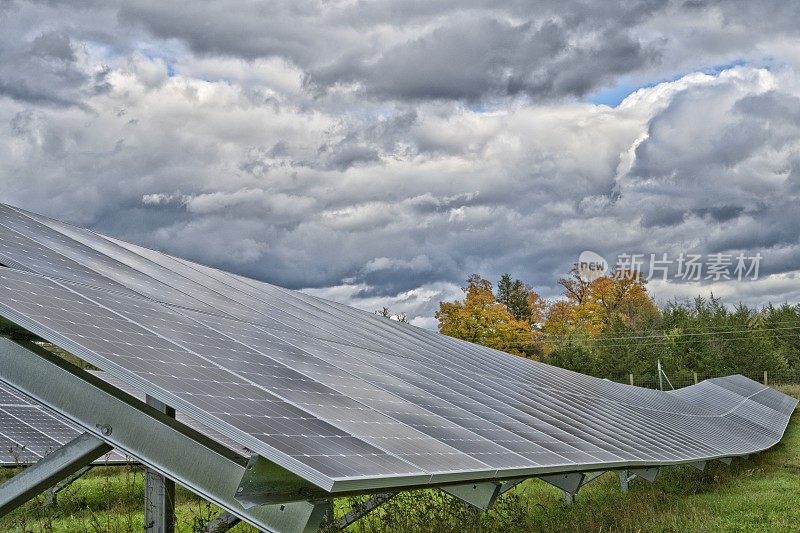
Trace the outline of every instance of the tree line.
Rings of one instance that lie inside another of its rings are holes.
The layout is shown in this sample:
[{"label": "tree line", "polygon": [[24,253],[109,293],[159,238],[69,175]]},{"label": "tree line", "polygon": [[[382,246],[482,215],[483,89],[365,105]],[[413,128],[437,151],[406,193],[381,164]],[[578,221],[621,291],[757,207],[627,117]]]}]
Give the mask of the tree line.
[{"label": "tree line", "polygon": [[647,281],[636,271],[619,271],[589,280],[575,268],[558,281],[563,289],[562,297],[546,301],[529,285],[506,274],[495,284],[475,273],[466,280],[463,300],[441,302],[436,316],[440,333],[599,377],[617,377],[629,374],[651,374],[658,359],[669,372],[696,372],[704,376],[738,373],[757,376],[764,371],[800,370],[800,305],[767,305],[757,308],[740,304],[730,307],[714,296],[683,301],[673,301],[659,308],[647,289]]}]

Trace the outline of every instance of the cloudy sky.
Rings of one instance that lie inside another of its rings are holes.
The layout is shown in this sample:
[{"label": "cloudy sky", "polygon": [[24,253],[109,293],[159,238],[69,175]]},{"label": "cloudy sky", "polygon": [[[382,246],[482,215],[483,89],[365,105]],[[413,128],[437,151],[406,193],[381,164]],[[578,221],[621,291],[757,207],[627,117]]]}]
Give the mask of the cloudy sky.
[{"label": "cloudy sky", "polygon": [[555,282],[585,249],[595,251],[613,263],[619,253],[763,254],[758,281],[652,282],[659,300],[713,291],[731,302],[800,302],[800,3],[779,1],[628,0],[615,6],[585,1],[336,1],[236,2],[0,0],[0,200],[198,261],[374,310],[385,304],[430,328],[438,301],[458,297],[463,278],[476,271],[494,279],[505,271],[529,281],[546,297],[559,294]]}]

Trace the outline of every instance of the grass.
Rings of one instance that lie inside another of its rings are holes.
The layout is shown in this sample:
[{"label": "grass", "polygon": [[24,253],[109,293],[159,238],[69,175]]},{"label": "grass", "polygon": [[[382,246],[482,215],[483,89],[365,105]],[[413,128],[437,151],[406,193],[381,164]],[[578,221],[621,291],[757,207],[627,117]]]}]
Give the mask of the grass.
[{"label": "grass", "polygon": [[[350,531],[362,533],[383,532],[399,533],[418,532],[454,533],[459,532],[508,533],[533,531],[618,533],[637,532],[782,532],[800,530],[800,506],[796,504],[800,485],[800,421],[794,416],[783,440],[774,448],[745,460],[735,459],[731,466],[714,461],[702,472],[686,467],[667,468],[660,473],[655,483],[633,480],[628,494],[620,493],[617,474],[608,472],[582,489],[574,506],[562,503],[559,491],[536,479],[529,480],[500,498],[490,511],[478,514],[440,491],[424,490],[402,493],[363,520],[351,526]],[[0,520],[0,531],[21,532],[139,532],[143,530],[142,503],[143,471],[132,467],[102,467],[93,470],[60,493],[56,505],[46,505],[41,496]],[[190,532],[217,514],[217,509],[186,491],[178,489],[176,511],[178,532]],[[780,387],[784,392],[800,398],[800,386]],[[337,500],[337,514],[344,512],[354,501]],[[249,526],[240,525],[230,531],[238,533],[254,532]]]}]

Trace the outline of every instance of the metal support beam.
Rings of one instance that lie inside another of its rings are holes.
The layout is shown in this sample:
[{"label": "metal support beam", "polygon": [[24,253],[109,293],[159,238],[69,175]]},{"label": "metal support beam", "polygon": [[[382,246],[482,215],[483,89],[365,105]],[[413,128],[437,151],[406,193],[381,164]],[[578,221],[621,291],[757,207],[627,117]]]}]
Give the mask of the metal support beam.
[{"label": "metal support beam", "polygon": [[109,452],[112,448],[105,442],[85,432],[63,446],[44,457],[7,481],[0,486],[0,516],[3,516],[54,485],[78,471],[96,459]]},{"label": "metal support beam", "polygon": [[[144,533],[175,533],[175,483],[158,472],[148,467],[145,471],[144,488]],[[146,404],[171,418],[175,419],[175,410],[156,399],[150,396],[146,396]]]},{"label": "metal support beam", "polygon": [[723,458],[719,458],[719,461],[727,465],[730,465],[732,462],[733,457],[721,457]]},{"label": "metal support beam", "polygon": [[395,492],[389,492],[375,495],[363,503],[355,507],[344,515],[336,524],[336,530],[342,530],[364,517],[398,494]]},{"label": "metal support beam", "polygon": [[324,516],[319,506],[307,501],[245,508],[233,497],[245,472],[246,459],[209,438],[171,418],[132,396],[108,384],[32,343],[0,338],[0,363],[4,381],[42,404],[55,410],[94,436],[134,458],[144,465],[175,481],[234,515],[262,530],[283,533],[316,531]]},{"label": "metal support beam", "polygon": [[689,466],[696,469],[700,471],[704,470],[706,465],[706,461],[698,461],[694,462],[688,463]]},{"label": "metal support beam", "polygon": [[497,482],[482,482],[462,485],[454,485],[441,487],[441,490],[451,495],[477,509],[484,511],[488,510],[494,503],[499,495],[501,494],[502,484]]},{"label": "metal support beam", "polygon": [[506,480],[502,485],[500,491],[500,495],[505,493],[517,486],[529,478],[519,478],[521,479]]},{"label": "metal support beam", "polygon": [[566,473],[536,476],[544,481],[562,490],[564,494],[564,499],[567,504],[571,504],[574,503],[575,495],[583,484],[586,476],[582,473],[578,472],[579,473]]},{"label": "metal support beam", "polygon": [[261,505],[318,500],[328,498],[329,494],[305,480],[296,475],[258,455],[254,454],[248,460],[245,471],[236,489],[235,499],[246,509]]},{"label": "metal support beam", "polygon": [[619,474],[620,486],[622,492],[628,492],[630,482],[637,477],[653,482],[658,474],[659,468],[654,467],[652,468],[640,468],[621,470],[617,473]]},{"label": "metal support beam", "polygon": [[583,481],[581,485],[581,488],[591,482],[602,476],[602,475],[606,473],[606,471],[596,471],[598,472],[594,472],[588,473],[586,474]]},{"label": "metal support beam", "polygon": [[659,467],[653,467],[651,468],[638,468],[630,469],[629,472],[633,474],[637,477],[644,479],[650,482],[654,482],[659,471]]},{"label": "metal support beam", "polygon": [[210,521],[203,527],[196,530],[195,533],[222,533],[226,532],[242,521],[237,517],[228,512],[224,512],[217,517]]},{"label": "metal support beam", "polygon": [[63,490],[72,483],[81,477],[94,467],[91,464],[80,469],[76,472],[52,486],[46,492],[46,505],[55,505],[57,502],[57,494]]}]

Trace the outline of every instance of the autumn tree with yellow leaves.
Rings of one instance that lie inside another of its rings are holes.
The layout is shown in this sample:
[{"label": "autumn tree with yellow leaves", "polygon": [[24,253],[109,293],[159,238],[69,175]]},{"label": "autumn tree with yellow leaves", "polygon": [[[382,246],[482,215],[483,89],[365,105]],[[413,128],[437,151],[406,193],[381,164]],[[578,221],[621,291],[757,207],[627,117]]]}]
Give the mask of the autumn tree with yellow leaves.
[{"label": "autumn tree with yellow leaves", "polygon": [[542,329],[546,334],[563,337],[572,334],[586,334],[593,337],[618,325],[633,327],[658,317],[661,313],[647,291],[646,282],[640,272],[627,270],[616,272],[609,276],[602,276],[589,281],[574,266],[569,277],[559,279],[558,283],[564,288],[564,300],[558,300],[550,304],[546,319]]},{"label": "autumn tree with yellow leaves", "polygon": [[[534,316],[533,312],[519,319],[515,317],[506,305],[497,301],[491,282],[475,274],[468,278],[466,287],[464,287],[465,297],[464,301],[441,302],[436,317],[439,321],[439,331],[443,334],[522,356],[536,356],[541,352],[538,341],[538,334],[530,325]],[[533,304],[538,302],[537,294],[533,300]]]},{"label": "autumn tree with yellow leaves", "polygon": [[632,344],[620,347],[618,343],[603,342],[603,336],[615,336],[630,331],[649,329],[660,317],[660,311],[647,291],[646,281],[639,271],[619,270],[608,276],[602,276],[592,280],[585,277],[574,266],[568,277],[557,280],[564,289],[563,298],[549,303],[546,319],[542,327],[548,362],[560,366],[576,370],[620,373],[627,372],[640,365],[643,356]]},{"label": "autumn tree with yellow leaves", "polygon": [[[547,303],[528,285],[505,274],[500,279],[495,293],[491,282],[476,274],[468,278],[463,301],[441,302],[436,317],[439,322],[439,331],[447,335],[519,355],[540,359],[551,356],[568,367],[585,366],[587,356],[584,352],[582,340],[595,337],[604,331],[622,325],[633,327],[645,317],[658,317],[659,311],[646,291],[646,282],[638,272],[621,272],[590,281],[581,277],[577,269],[573,269],[568,277],[558,280],[564,288],[564,298]],[[561,361],[564,346],[568,347],[569,355],[574,361]]]}]

